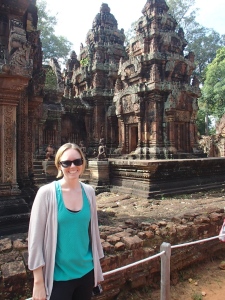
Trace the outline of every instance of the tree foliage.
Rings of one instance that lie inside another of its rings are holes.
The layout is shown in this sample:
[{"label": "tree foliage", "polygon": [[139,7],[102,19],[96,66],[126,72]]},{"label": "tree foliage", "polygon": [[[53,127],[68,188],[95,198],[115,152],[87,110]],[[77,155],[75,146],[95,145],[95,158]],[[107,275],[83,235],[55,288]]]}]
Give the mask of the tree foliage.
[{"label": "tree foliage", "polygon": [[188,44],[185,51],[192,51],[195,53],[195,57],[196,67],[195,74],[199,76],[200,81],[203,83],[204,81],[204,71],[207,65],[212,62],[216,55],[216,51],[224,45],[225,45],[225,37],[220,35],[220,34],[211,28],[207,28],[199,24],[196,20],[197,14],[199,10],[195,8],[195,0],[166,0],[169,7],[169,11],[174,17],[178,23],[178,26],[183,28]]},{"label": "tree foliage", "polygon": [[[214,131],[214,124],[216,119],[220,118],[224,111],[222,106],[223,100],[215,91],[219,84],[217,84],[214,88],[212,84],[210,89],[209,87],[209,83],[211,75],[209,70],[211,69],[211,63],[214,62],[218,49],[225,45],[225,35],[221,35],[212,28],[207,28],[198,23],[196,19],[199,10],[195,8],[195,0],[166,0],[170,9],[169,11],[177,21],[179,26],[183,28],[188,45],[185,50],[188,51],[193,51],[195,54],[195,58],[196,68],[194,72],[199,78],[202,85],[202,95],[198,102],[199,104],[199,109],[197,121],[197,124],[200,134],[212,134]],[[215,83],[215,76],[214,81]]]},{"label": "tree foliage", "polygon": [[176,20],[180,27],[182,27],[185,33],[187,34],[190,30],[194,28],[197,22],[196,21],[196,13],[197,13],[199,9],[195,9],[194,7],[195,3],[195,0],[167,0],[167,3],[169,7],[169,12]]},{"label": "tree foliage", "polygon": [[54,72],[50,66],[46,66],[45,69],[46,74],[45,87],[45,91],[50,90],[57,90],[57,80],[56,76]]},{"label": "tree foliage", "polygon": [[215,59],[207,67],[205,73],[205,78],[204,85],[202,89],[202,96],[199,101],[203,107],[204,111],[210,115],[212,115],[217,119],[221,118],[225,111],[225,47],[218,50]]},{"label": "tree foliage", "polygon": [[52,57],[65,61],[71,49],[72,45],[72,43],[66,39],[67,38],[63,36],[59,36],[55,35],[55,26],[57,25],[57,21],[56,17],[51,15],[49,11],[47,9],[47,2],[44,0],[38,0],[37,4],[38,10],[38,28],[41,32],[41,38],[43,54],[43,61],[47,61]]}]

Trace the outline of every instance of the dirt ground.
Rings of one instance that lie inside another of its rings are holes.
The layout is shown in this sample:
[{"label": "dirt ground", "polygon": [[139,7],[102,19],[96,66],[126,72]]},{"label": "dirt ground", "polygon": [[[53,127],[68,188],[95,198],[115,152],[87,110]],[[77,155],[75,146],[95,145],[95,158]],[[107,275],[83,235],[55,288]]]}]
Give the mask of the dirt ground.
[{"label": "dirt ground", "polygon": [[[175,285],[171,285],[171,300],[225,300],[225,270],[220,270],[219,266],[222,260],[218,258],[215,260],[200,264],[184,271],[180,275],[180,282]],[[154,300],[160,300],[160,293],[159,289],[154,291],[149,291],[147,295],[144,291],[140,291],[134,292],[132,296],[126,299],[141,299],[145,300],[149,299]]]},{"label": "dirt ground", "polygon": [[[159,199],[145,199],[122,194],[102,193],[97,196],[97,201],[99,212],[99,220],[100,224],[112,226],[117,226],[124,223],[124,220],[131,219],[137,222],[155,222],[163,220],[167,221],[174,217],[181,217],[185,214],[192,213],[203,213],[213,208],[225,208],[225,190],[221,188],[209,191],[202,191],[197,193],[182,195],[174,197],[166,197]],[[179,283],[175,285],[171,285],[171,300],[225,300],[225,271],[219,268],[220,263],[225,260],[225,252],[224,256],[218,257],[213,260],[197,265],[185,270],[180,273]],[[145,300],[149,299],[156,300],[160,299],[160,290],[154,290],[146,288],[141,290],[125,293],[119,300],[124,300],[128,299],[133,300]]]}]

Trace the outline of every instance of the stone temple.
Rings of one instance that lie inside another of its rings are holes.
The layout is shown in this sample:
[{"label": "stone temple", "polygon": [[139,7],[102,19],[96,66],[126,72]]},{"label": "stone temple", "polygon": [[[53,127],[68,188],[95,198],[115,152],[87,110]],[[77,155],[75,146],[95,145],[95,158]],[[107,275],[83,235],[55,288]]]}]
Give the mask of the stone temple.
[{"label": "stone temple", "polygon": [[[124,29],[119,29],[116,18],[111,12],[107,2],[102,4],[86,36],[86,45],[81,44],[79,57],[73,50],[62,73],[56,59],[52,58],[50,64],[57,78],[57,90],[45,91],[46,68],[42,64],[42,48],[39,31],[37,30],[38,14],[35,0],[1,0],[0,5],[0,132],[1,136],[0,151],[0,227],[8,228],[15,227],[19,230],[26,225],[29,218],[29,209],[38,186],[34,181],[35,169],[38,158],[44,159],[46,146],[51,142],[57,148],[66,142],[73,142],[84,145],[88,159],[95,157],[100,140],[104,139],[107,149],[108,158],[131,161],[146,161],[149,165],[151,160],[160,159],[195,158],[199,156],[196,122],[198,108],[197,100],[200,95],[199,83],[193,72],[195,68],[194,53],[185,53],[186,42],[182,28],[177,28],[177,22],[168,12],[168,7],[165,0],[147,0],[138,20],[134,24],[134,34],[131,40],[125,44]],[[146,185],[146,196],[150,188],[150,179],[152,172],[143,167],[142,174],[137,170],[138,177],[131,175],[133,181],[142,180]],[[108,181],[114,178],[114,174],[127,174],[128,166],[124,172],[117,171],[121,168],[118,161],[118,170],[111,169]],[[119,179],[119,185],[127,181],[128,174]],[[170,174],[169,168],[164,174]],[[135,168],[130,166],[130,172]],[[113,181],[108,184],[117,184]],[[140,166],[140,162],[135,165]]]},{"label": "stone temple", "polygon": [[101,138],[105,139],[110,155],[126,155],[137,158],[164,158],[169,156],[176,157],[196,152],[197,144],[196,114],[198,109],[197,99],[200,95],[199,85],[198,81],[192,74],[195,68],[193,52],[184,54],[185,45],[187,45],[182,28],[177,29],[177,22],[168,12],[169,8],[164,0],[157,1],[147,1],[142,11],[143,15],[136,22],[134,27],[135,35],[126,47],[124,46],[125,36],[123,30],[118,29],[117,22],[108,5],[103,3],[93,22],[92,27],[87,34],[86,41],[87,47],[81,45],[79,61],[75,52],[72,52],[65,71],[63,75],[65,84],[64,93],[60,103],[62,108],[55,113],[55,118],[52,117],[51,103],[45,106],[46,112],[46,119],[42,121],[45,140],[40,141],[39,147],[47,143],[50,135],[56,146],[65,141],[84,142],[90,154],[97,146]]}]

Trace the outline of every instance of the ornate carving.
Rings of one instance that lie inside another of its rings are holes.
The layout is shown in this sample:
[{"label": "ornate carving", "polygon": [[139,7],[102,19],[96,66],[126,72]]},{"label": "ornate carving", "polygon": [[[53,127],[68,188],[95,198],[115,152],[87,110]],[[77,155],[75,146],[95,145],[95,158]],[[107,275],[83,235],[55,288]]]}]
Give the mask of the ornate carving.
[{"label": "ornate carving", "polygon": [[12,74],[24,76],[31,76],[32,72],[33,65],[33,61],[29,59],[31,47],[28,43],[26,37],[26,33],[24,29],[23,28],[23,23],[17,20],[11,20],[11,25],[9,41],[10,64],[10,69]]},{"label": "ornate carving", "polygon": [[[27,147],[27,143],[28,125],[28,119],[27,115],[28,107],[27,95],[26,93],[22,93],[18,107],[19,115],[24,116],[24,117],[19,119],[17,124],[18,128],[18,132],[20,133],[20,138],[18,141],[18,167],[20,180],[28,175],[27,168],[28,168],[27,161],[28,150]],[[31,145],[31,150],[32,148],[32,143]],[[23,134],[26,133],[27,133],[27,134]]]},{"label": "ornate carving", "polygon": [[15,151],[14,147],[11,145],[15,145],[16,125],[14,119],[14,113],[15,107],[5,106],[3,108],[3,116],[4,116],[3,120],[4,124],[3,123],[4,133],[4,151],[3,155],[4,159],[4,173],[3,182],[8,183],[13,183],[14,175],[13,177],[14,166],[13,164],[15,163],[13,159],[13,151]]},{"label": "ornate carving", "polygon": [[177,109],[175,116],[175,121],[180,122],[189,122],[190,120],[190,112],[188,111],[178,111]]}]

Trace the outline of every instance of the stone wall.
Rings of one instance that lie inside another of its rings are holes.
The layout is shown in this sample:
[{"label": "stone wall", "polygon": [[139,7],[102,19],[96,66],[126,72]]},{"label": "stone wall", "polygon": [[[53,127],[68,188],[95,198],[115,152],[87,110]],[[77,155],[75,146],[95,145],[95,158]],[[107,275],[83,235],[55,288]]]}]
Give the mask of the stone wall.
[{"label": "stone wall", "polygon": [[[169,221],[161,221],[154,223],[143,222],[139,224],[131,219],[125,221],[123,226],[118,227],[100,226],[100,231],[105,257],[101,262],[104,273],[109,271],[153,255],[159,253],[162,242],[168,242],[174,245],[206,238],[218,235],[225,214],[223,209],[216,207],[201,214],[193,213],[187,214],[180,218],[174,218]],[[11,236],[1,237],[0,242],[0,300],[7,300],[18,299],[22,300],[31,295],[32,285],[32,274],[27,268],[27,234],[19,234]],[[122,290],[142,287],[147,285],[158,289],[160,285],[160,259],[158,258],[142,264],[107,276],[102,284],[104,292],[95,299],[107,300],[114,299]],[[171,278],[173,283],[176,283],[178,279],[178,272],[187,267],[225,252],[225,243],[222,243],[217,239],[200,244],[179,248],[172,250],[171,263]]]},{"label": "stone wall", "polygon": [[206,158],[184,159],[147,160],[112,159],[110,159],[110,177],[111,191],[131,194],[147,198],[165,194],[175,194],[190,192],[215,187],[224,183],[225,165],[225,159],[221,157],[219,158]]}]

